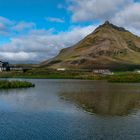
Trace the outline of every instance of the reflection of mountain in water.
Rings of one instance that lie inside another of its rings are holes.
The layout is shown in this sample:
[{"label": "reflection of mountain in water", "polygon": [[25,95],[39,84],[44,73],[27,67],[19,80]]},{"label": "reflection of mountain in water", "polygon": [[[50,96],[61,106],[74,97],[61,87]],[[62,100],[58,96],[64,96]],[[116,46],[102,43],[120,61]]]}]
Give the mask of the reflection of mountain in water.
[{"label": "reflection of mountain in water", "polygon": [[137,86],[135,87],[127,85],[127,86],[120,85],[115,87],[115,84],[114,86],[110,85],[102,87],[97,87],[93,90],[94,89],[85,91],[87,90],[85,88],[85,90],[69,92],[64,92],[60,95],[66,99],[73,101],[77,104],[83,108],[87,111],[101,115],[117,116],[121,116],[130,114],[134,109],[139,109],[140,107],[140,88]]}]

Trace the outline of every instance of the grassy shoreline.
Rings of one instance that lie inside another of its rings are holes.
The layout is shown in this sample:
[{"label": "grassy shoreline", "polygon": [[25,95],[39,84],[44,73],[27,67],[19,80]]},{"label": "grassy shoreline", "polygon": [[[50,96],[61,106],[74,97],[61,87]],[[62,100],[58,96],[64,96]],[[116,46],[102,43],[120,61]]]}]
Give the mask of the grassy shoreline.
[{"label": "grassy shoreline", "polygon": [[90,80],[105,80],[109,82],[115,83],[140,83],[140,74],[139,74],[132,72],[117,72],[113,74],[115,75],[105,75],[93,74],[92,72],[88,72],[68,71],[59,72],[57,71],[49,71],[45,70],[35,71],[33,70],[25,73],[21,72],[3,72],[0,74],[0,78],[16,78],[33,79],[73,79]]}]

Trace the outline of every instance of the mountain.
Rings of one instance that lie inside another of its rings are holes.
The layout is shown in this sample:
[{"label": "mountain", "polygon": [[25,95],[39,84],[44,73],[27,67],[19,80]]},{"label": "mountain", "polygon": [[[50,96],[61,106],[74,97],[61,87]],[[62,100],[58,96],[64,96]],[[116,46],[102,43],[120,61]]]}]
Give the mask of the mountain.
[{"label": "mountain", "polygon": [[61,68],[59,67],[68,68],[84,68],[88,69],[101,68],[115,69],[128,68],[135,68],[140,67],[140,37],[137,36],[125,29],[112,24],[108,21],[107,21],[102,25],[100,25],[97,29],[87,36],[82,40],[73,46],[65,49],[62,49],[59,54],[55,57],[49,60],[42,63],[41,62],[41,66],[43,66],[53,68]]}]

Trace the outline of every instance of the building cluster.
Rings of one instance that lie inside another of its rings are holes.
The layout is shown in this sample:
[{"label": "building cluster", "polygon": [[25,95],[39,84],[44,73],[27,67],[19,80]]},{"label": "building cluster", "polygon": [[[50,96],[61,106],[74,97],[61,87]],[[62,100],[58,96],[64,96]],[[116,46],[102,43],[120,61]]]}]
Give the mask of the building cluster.
[{"label": "building cluster", "polygon": [[[94,69],[92,70],[88,69],[90,70],[86,69],[79,69],[79,71],[86,71],[84,72],[88,71],[86,72],[93,72],[91,73],[96,74],[109,75],[113,75],[114,73],[108,69]],[[64,68],[57,68],[57,71],[68,71],[68,69]],[[69,71],[70,71],[70,70],[69,69]],[[74,71],[75,71],[75,70],[74,69]]]},{"label": "building cluster", "polygon": [[113,75],[113,71],[112,73],[109,69],[94,69],[93,72],[93,74],[98,74],[109,75]]},{"label": "building cluster", "polygon": [[0,72],[5,71],[25,71],[31,69],[30,67],[23,67],[19,66],[11,65],[7,62],[4,62],[0,61]]}]

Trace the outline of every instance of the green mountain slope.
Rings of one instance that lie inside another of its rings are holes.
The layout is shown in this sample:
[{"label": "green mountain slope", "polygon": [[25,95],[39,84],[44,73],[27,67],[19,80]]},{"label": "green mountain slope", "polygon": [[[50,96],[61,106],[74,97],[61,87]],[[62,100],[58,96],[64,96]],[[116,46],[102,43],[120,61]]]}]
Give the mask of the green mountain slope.
[{"label": "green mountain slope", "polygon": [[54,58],[49,60],[42,63],[41,62],[41,66],[55,68],[61,67],[70,68],[86,68],[90,69],[97,68],[110,68],[114,69],[124,67],[136,67],[140,65],[140,37],[137,36],[128,31],[121,27],[118,27],[106,21],[103,25],[99,26],[96,30],[79,42],[75,45],[71,47],[61,50],[61,52]]}]

